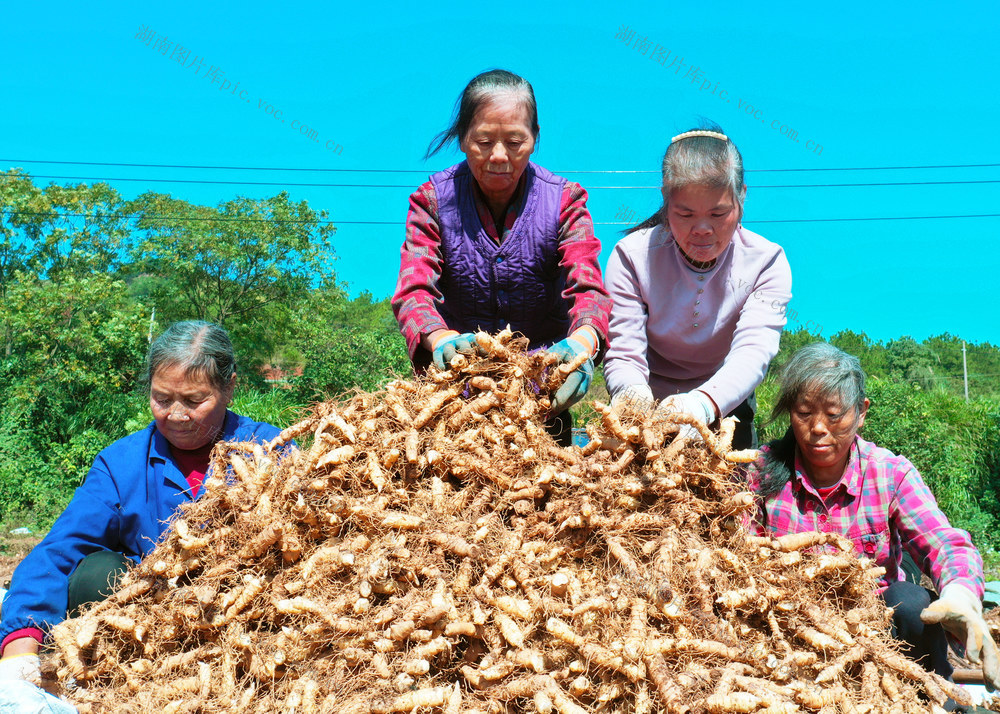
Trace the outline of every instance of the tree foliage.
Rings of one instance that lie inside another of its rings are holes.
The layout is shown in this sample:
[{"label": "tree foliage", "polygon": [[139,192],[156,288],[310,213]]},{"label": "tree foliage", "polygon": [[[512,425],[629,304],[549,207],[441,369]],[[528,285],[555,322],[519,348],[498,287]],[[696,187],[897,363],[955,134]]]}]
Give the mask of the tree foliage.
[{"label": "tree foliage", "polygon": [[122,199],[108,184],[64,186],[52,184],[44,188],[36,187],[26,173],[15,170],[0,175],[0,297],[5,295],[7,287],[17,274],[22,272],[52,279],[67,275],[82,276],[94,271],[114,270],[120,263],[123,247],[129,235],[127,222],[121,215]]},{"label": "tree foliage", "polygon": [[[98,450],[149,422],[148,402],[138,383],[149,338],[177,319],[206,319],[226,326],[236,345],[241,385],[234,409],[282,427],[295,420],[303,406],[355,389],[374,390],[396,375],[410,375],[410,362],[387,300],[366,293],[351,299],[335,275],[334,229],[319,212],[283,193],[264,199],[234,198],[212,208],[151,192],[127,202],[106,184],[37,186],[28,174],[15,170],[0,178],[0,521],[16,512],[44,527],[68,500]],[[863,436],[914,461],[955,524],[969,529],[986,550],[1000,546],[1000,462],[1000,349],[987,343],[966,345],[971,402],[963,400],[962,339],[945,333],[919,342],[905,336],[882,344],[862,332],[841,331],[829,341],[859,358],[870,379],[872,408]],[[785,332],[769,375],[758,390],[758,422],[765,440],[783,434],[786,423],[765,424],[776,390],[775,373],[796,349],[820,338],[803,329]],[[608,399],[599,371],[589,398]],[[586,400],[575,409],[579,423],[593,414]],[[277,381],[266,383],[262,365],[269,365]]]},{"label": "tree foliage", "polygon": [[130,271],[136,278],[136,294],[148,296],[159,308],[161,322],[168,323],[181,319],[202,319],[224,326],[238,339],[254,347],[259,362],[273,350],[292,320],[292,308],[314,288],[334,278],[334,226],[321,222],[326,215],[311,210],[306,202],[293,202],[284,191],[269,199],[257,200],[239,198],[221,203],[217,208],[195,205],[163,194],[147,193],[127,205],[136,218],[136,239],[132,247]]},{"label": "tree foliage", "polygon": [[[283,426],[297,418],[299,405],[340,394],[354,387],[374,389],[396,374],[410,372],[405,349],[386,301],[364,294],[352,301],[335,279],[334,227],[304,201],[293,201],[285,192],[266,199],[235,198],[210,208],[153,192],[126,202],[106,184],[37,187],[26,173],[14,170],[0,181],[0,423],[0,519],[16,511],[44,524],[66,503],[98,451],[124,435],[149,423],[148,401],[138,383],[149,339],[175,320],[204,319],[226,326],[237,350],[241,388],[232,407],[242,413]],[[290,376],[272,389],[257,367],[278,362]]]},{"label": "tree foliage", "polygon": [[135,408],[134,392],[146,344],[148,318],[141,306],[131,302],[125,284],[108,275],[66,276],[57,281],[19,272],[7,285],[7,293],[0,307],[0,332],[4,337],[4,350],[0,363],[0,512],[33,509],[38,517],[56,514],[80,481],[97,451],[124,434],[123,423]]}]

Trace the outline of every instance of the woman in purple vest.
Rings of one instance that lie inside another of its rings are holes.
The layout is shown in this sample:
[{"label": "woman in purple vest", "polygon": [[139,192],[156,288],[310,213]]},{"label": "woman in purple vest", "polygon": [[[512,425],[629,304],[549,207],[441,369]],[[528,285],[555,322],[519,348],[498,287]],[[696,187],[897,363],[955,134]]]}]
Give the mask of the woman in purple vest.
[{"label": "woman in purple vest", "polygon": [[553,397],[551,430],[564,444],[569,442],[571,422],[567,409],[588,391],[594,363],[606,345],[610,299],[604,288],[598,258],[601,249],[586,205],[587,191],[530,161],[539,133],[536,103],[531,85],[519,76],[505,70],[492,70],[476,76],[463,91],[451,126],[432,141],[426,157],[433,156],[454,139],[467,159],[432,176],[411,195],[397,290],[391,302],[415,368],[421,371],[432,362],[442,370],[455,354],[475,349],[474,331],[498,332],[508,325],[528,338],[531,348],[547,348],[567,363],[582,352],[591,357]]},{"label": "woman in purple vest", "polygon": [[735,145],[716,124],[674,136],[663,159],[663,206],[618,243],[607,265],[607,285],[613,299],[605,377],[615,405],[628,398],[659,403],[659,409],[685,413],[709,425],[721,416],[734,415],[740,419],[733,444],[736,449],[756,446],[754,393],[778,349],[791,289],[791,270],[782,248],[741,226],[746,189],[741,155]]}]

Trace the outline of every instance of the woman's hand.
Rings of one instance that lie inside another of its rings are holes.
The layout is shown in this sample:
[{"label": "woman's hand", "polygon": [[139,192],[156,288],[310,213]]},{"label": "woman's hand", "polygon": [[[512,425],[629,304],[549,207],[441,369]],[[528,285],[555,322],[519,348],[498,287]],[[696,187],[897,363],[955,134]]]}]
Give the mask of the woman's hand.
[{"label": "woman's hand", "polygon": [[459,333],[453,330],[437,330],[426,337],[432,353],[432,362],[438,369],[443,371],[450,368],[450,362],[458,353],[470,354],[479,349],[474,333]]},{"label": "woman's hand", "polygon": [[929,624],[938,623],[965,644],[966,654],[969,660],[975,663],[981,661],[985,681],[991,690],[1000,689],[1000,659],[997,647],[991,636],[989,628],[982,614],[982,603],[974,593],[959,583],[953,582],[943,586],[939,598],[922,611],[920,616],[922,621]]},{"label": "woman's hand", "polygon": [[12,641],[3,649],[3,655],[0,659],[0,681],[7,680],[25,680],[37,685],[41,683],[40,662],[38,655],[39,645],[33,637],[23,637]]},{"label": "woman's hand", "polygon": [[[665,416],[681,414],[692,417],[707,426],[715,421],[718,417],[715,402],[705,393],[695,389],[695,391],[673,395],[662,400],[656,411]],[[693,427],[685,423],[680,429],[679,436],[696,441],[701,441],[701,434]]]},{"label": "woman's hand", "polygon": [[561,363],[570,363],[584,355],[588,358],[573,372],[569,374],[564,382],[552,397],[550,409],[552,414],[561,413],[584,397],[588,390],[593,376],[594,366],[592,357],[596,351],[597,335],[591,327],[583,327],[576,330],[572,335],[548,348],[549,353],[558,355]]}]

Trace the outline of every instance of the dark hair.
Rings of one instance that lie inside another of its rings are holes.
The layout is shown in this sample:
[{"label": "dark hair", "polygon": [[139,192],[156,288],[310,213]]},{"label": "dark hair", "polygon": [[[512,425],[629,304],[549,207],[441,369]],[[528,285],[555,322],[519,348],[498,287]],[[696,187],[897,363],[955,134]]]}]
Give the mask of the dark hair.
[{"label": "dark hair", "polygon": [[[668,193],[672,190],[692,185],[730,189],[741,217],[745,192],[744,172],[741,154],[732,140],[709,136],[683,136],[690,132],[709,131],[724,135],[723,127],[707,119],[699,125],[675,137],[666,150],[662,164],[662,182]],[[654,214],[639,224],[622,232],[626,234],[642,229],[654,227],[666,223],[667,201],[665,197],[663,203]]]},{"label": "dark hair", "polygon": [[236,368],[234,350],[228,334],[222,327],[203,321],[183,321],[172,324],[151,344],[147,356],[143,382],[148,390],[153,377],[160,368],[177,365],[183,366],[187,375],[198,374],[204,375],[214,387],[224,394],[230,391]]},{"label": "dark hair", "polygon": [[456,103],[451,125],[432,139],[424,158],[429,158],[437,153],[452,140],[460,143],[468,131],[476,113],[483,105],[502,95],[517,95],[519,102],[528,109],[533,137],[537,143],[539,132],[537,106],[532,86],[528,81],[516,74],[503,69],[494,69],[479,74],[468,83]]}]

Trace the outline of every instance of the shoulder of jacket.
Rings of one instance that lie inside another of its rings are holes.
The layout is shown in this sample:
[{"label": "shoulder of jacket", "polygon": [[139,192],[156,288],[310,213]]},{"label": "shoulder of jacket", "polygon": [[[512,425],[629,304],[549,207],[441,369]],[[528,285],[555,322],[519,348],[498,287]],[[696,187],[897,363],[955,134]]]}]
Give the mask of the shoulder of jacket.
[{"label": "shoulder of jacket", "polygon": [[860,458],[868,465],[888,467],[893,471],[902,475],[912,470],[916,473],[916,468],[908,458],[897,454],[886,448],[877,445],[858,436],[857,441]]},{"label": "shoulder of jacket", "polygon": [[740,225],[739,232],[742,239],[740,243],[744,248],[770,257],[779,254],[785,254],[782,246]]},{"label": "shoulder of jacket", "polygon": [[232,412],[237,421],[234,433],[238,436],[259,436],[268,441],[281,433],[281,429],[267,422],[259,422],[238,413]]},{"label": "shoulder of jacket", "polygon": [[567,179],[561,176],[557,175],[537,164],[529,161],[528,167],[532,174],[535,180],[554,185],[561,186],[569,183]]},{"label": "shoulder of jacket", "polygon": [[431,174],[427,183],[434,184],[451,180],[455,180],[458,176],[469,173],[467,162],[463,161]]},{"label": "shoulder of jacket", "polygon": [[153,435],[155,428],[155,422],[150,422],[145,428],[127,435],[119,439],[107,446],[99,452],[98,457],[112,457],[117,454],[131,452],[138,448],[148,450],[150,441]]}]

